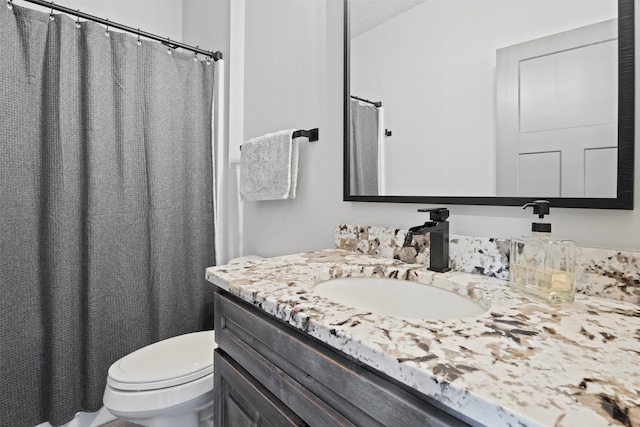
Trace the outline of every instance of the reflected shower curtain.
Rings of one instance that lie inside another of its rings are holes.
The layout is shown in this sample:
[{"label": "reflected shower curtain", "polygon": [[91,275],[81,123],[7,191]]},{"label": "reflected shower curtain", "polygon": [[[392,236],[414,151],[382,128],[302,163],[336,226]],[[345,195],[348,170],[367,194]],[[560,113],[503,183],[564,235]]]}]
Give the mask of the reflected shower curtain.
[{"label": "reflected shower curtain", "polygon": [[350,150],[350,195],[378,195],[378,145],[379,133],[378,112],[375,106],[363,103],[357,100],[351,99],[351,127]]},{"label": "reflected shower curtain", "polygon": [[15,6],[10,10],[2,0],[0,8],[0,426],[31,427],[48,420],[55,426],[69,421],[77,411],[95,411],[101,407],[108,367],[117,359],[142,346],[172,336],[212,327],[212,291],[204,282],[204,268],[214,264],[213,231],[211,127],[214,65],[195,61],[190,53],[168,55],[165,46],[144,40],[139,46],[134,36],[116,33],[106,36],[104,26],[83,22],[80,29],[70,17],[50,15]]}]

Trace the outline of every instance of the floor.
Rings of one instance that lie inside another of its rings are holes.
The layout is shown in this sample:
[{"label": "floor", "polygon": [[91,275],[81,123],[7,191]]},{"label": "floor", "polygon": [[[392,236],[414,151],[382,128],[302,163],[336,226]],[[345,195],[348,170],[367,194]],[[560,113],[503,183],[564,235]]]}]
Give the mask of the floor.
[{"label": "floor", "polygon": [[104,424],[98,427],[141,427],[141,426],[122,420],[115,420],[108,423]]}]

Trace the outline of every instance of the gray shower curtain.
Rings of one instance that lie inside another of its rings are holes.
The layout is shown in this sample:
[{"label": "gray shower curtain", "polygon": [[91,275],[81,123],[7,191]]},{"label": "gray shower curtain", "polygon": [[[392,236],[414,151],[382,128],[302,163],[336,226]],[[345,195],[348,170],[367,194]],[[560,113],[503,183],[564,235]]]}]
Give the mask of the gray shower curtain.
[{"label": "gray shower curtain", "polygon": [[145,40],[139,46],[134,36],[114,33],[107,37],[103,26],[83,22],[80,29],[72,18],[58,15],[51,21],[48,14],[14,6],[12,10],[1,0],[0,13],[0,426],[31,427],[48,420],[55,426],[67,422],[78,411],[95,411],[101,407],[108,366],[120,357],[147,344],[179,334],[212,327],[211,291],[204,282],[204,268],[214,264],[211,129],[214,65],[193,61],[191,54],[168,54],[165,46]]},{"label": "gray shower curtain", "polygon": [[366,105],[357,100],[352,99],[350,103],[351,109],[351,114],[350,163],[349,167],[350,175],[350,195],[378,195],[378,146],[379,120],[377,108],[372,105]]}]

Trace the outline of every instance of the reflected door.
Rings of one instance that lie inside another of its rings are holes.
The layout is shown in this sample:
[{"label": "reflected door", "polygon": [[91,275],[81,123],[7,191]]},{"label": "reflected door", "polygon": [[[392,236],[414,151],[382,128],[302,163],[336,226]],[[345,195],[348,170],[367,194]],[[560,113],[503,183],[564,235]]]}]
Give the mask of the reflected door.
[{"label": "reflected door", "polygon": [[496,86],[497,122],[497,194],[506,196],[589,197],[617,197],[617,20],[610,20],[497,50]]}]

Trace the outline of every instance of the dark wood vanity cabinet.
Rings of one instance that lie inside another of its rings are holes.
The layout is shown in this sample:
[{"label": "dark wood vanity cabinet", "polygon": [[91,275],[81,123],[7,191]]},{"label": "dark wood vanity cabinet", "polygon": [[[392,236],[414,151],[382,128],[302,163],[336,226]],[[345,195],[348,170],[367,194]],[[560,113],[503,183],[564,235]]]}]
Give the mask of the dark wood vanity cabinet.
[{"label": "dark wood vanity cabinet", "polygon": [[224,291],[217,291],[215,297],[215,332],[218,345],[214,358],[214,405],[216,427],[269,426],[394,426],[463,426],[468,425],[433,405],[427,398],[383,377],[301,332]]},{"label": "dark wood vanity cabinet", "polygon": [[231,358],[221,351],[214,354],[216,398],[216,426],[253,427],[305,426],[307,425],[263,386],[259,383]]}]

